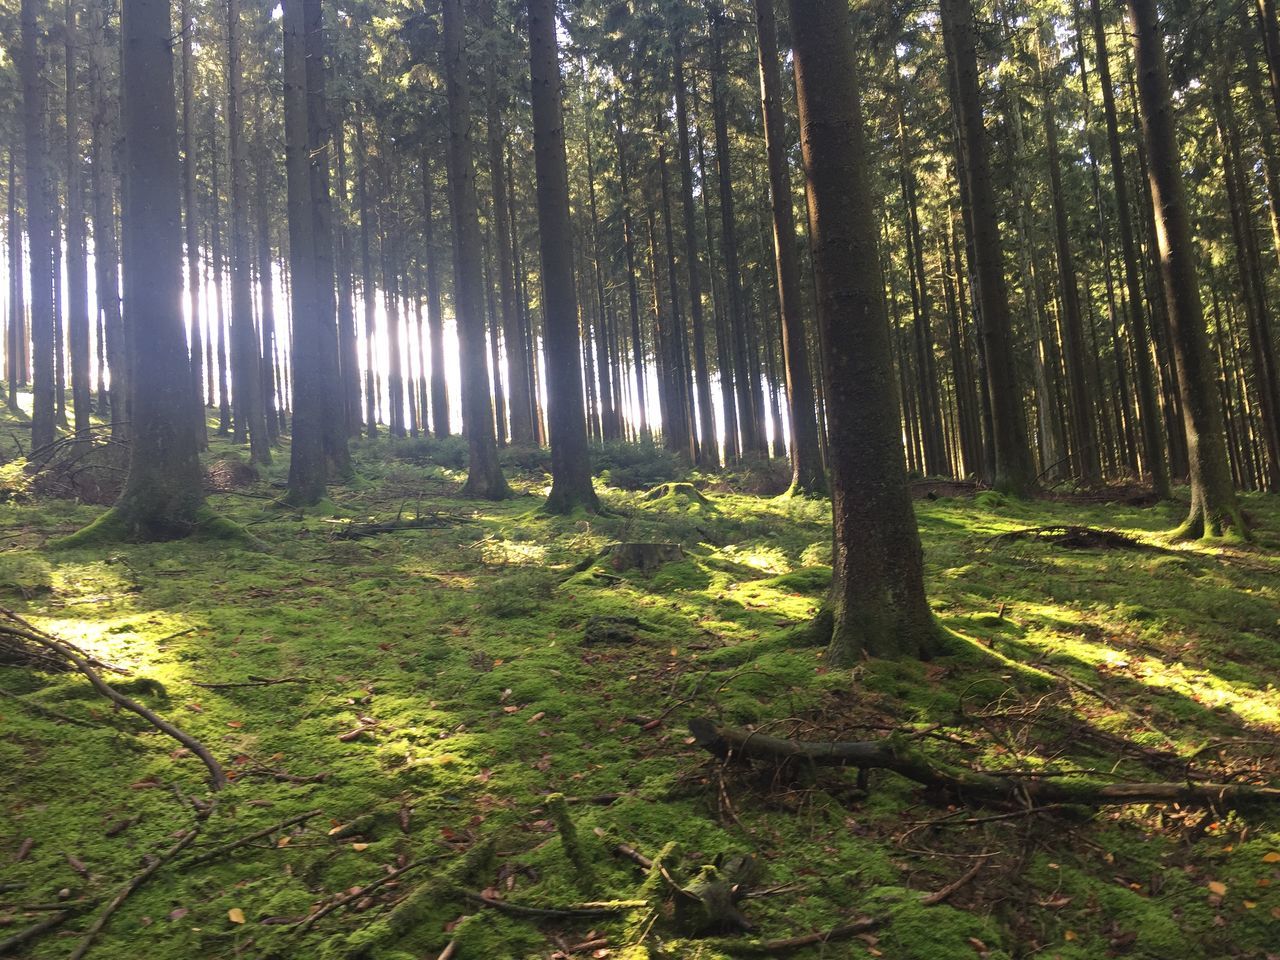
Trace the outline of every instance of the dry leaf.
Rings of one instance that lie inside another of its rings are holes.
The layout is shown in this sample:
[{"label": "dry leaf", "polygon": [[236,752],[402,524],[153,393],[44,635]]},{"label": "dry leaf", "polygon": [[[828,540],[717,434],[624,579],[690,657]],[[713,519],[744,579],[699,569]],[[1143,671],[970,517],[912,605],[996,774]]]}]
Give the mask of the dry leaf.
[{"label": "dry leaf", "polygon": [[231,908],[228,912],[228,920],[234,924],[244,924],[246,921],[245,915],[242,909],[238,908]]},{"label": "dry leaf", "polygon": [[1227,885],[1218,881],[1210,881],[1207,885],[1208,890],[1213,894],[1219,896],[1225,896],[1228,889]]},{"label": "dry leaf", "polygon": [[1267,863],[1280,863],[1280,852],[1272,851],[1265,854],[1262,858],[1262,862]]},{"label": "dry leaf", "polygon": [[369,848],[369,844],[362,842],[352,843],[352,849],[358,852],[361,852]]}]

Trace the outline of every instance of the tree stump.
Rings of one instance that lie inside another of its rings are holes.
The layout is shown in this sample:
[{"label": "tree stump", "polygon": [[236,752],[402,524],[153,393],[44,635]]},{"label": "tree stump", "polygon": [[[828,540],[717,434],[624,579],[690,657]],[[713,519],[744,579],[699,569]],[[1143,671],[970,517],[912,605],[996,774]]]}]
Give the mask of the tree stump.
[{"label": "tree stump", "polygon": [[606,563],[616,572],[623,572],[637,568],[642,572],[651,572],[666,564],[684,559],[684,552],[678,544],[668,543],[654,543],[631,542],[615,544],[609,549],[605,556]]},{"label": "tree stump", "polygon": [[666,482],[658,485],[647,491],[643,498],[643,502],[651,502],[669,498],[680,498],[704,504],[711,503],[691,482]]}]

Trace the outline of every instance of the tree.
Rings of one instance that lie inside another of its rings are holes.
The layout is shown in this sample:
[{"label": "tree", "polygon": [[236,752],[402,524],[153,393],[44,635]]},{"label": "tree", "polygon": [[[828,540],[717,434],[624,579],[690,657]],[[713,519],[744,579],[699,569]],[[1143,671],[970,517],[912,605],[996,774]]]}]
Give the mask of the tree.
[{"label": "tree", "polygon": [[455,308],[461,352],[463,429],[469,448],[468,477],[461,495],[474,498],[496,500],[510,496],[510,491],[499,465],[485,347],[484,285],[473,151],[468,66],[463,44],[464,19],[460,0],[443,0],[443,57],[449,115],[448,178],[454,240]]},{"label": "tree", "polygon": [[834,527],[831,658],[840,664],[852,664],[862,656],[928,656],[936,651],[940,637],[925,595],[922,550],[906,477],[887,326],[859,86],[848,6],[844,0],[790,0],[803,159],[807,183],[811,243],[818,291],[818,318],[825,334],[825,373]]},{"label": "tree", "polygon": [[232,305],[231,328],[232,352],[232,380],[236,442],[250,441],[251,462],[266,464],[271,460],[262,393],[263,385],[260,367],[260,348],[254,324],[251,268],[252,260],[248,230],[248,195],[243,122],[242,30],[239,0],[227,0],[228,80],[227,114],[231,185]]},{"label": "tree", "polygon": [[54,355],[53,257],[50,188],[44,118],[43,84],[39,48],[38,1],[22,0],[20,9],[21,39],[21,75],[25,156],[23,173],[27,196],[26,212],[28,243],[30,316],[32,359],[33,408],[31,442],[33,452],[46,449],[55,439],[56,395],[56,377]]},{"label": "tree", "polygon": [[1249,533],[1238,504],[1227,457],[1220,400],[1213,381],[1214,373],[1206,331],[1185,188],[1183,183],[1164,43],[1154,0],[1128,0],[1143,139],[1147,152],[1150,191],[1154,209],[1161,273],[1168,310],[1189,458],[1191,497],[1190,515],[1176,533],[1185,537],[1216,537],[1228,534],[1247,538]]},{"label": "tree", "polygon": [[202,473],[190,420],[190,372],[183,318],[182,247],[177,125],[170,0],[122,0],[121,97],[124,146],[123,232],[124,314],[133,369],[146,372],[132,380],[129,473],[120,499],[111,511],[65,542],[69,546],[105,539],[166,540],[187,536],[199,528],[220,529],[204,506]]},{"label": "tree", "polygon": [[827,491],[807,346],[799,262],[795,242],[795,228],[779,71],[774,0],[755,0],[763,125],[769,175],[775,263],[790,425],[792,477],[791,492],[802,494],[821,494]]},{"label": "tree", "polygon": [[1007,285],[1004,274],[999,227],[979,89],[976,39],[971,0],[941,0],[942,24],[955,94],[953,105],[959,132],[962,173],[967,183],[969,225],[976,278],[976,295],[981,299],[980,331],[991,412],[994,467],[991,485],[998,490],[1023,496],[1036,488],[1036,473],[1029,445],[1021,395],[1017,382]]},{"label": "tree", "polygon": [[78,28],[76,0],[65,0],[65,85],[67,226],[66,231],[67,261],[67,325],[71,359],[71,378],[75,431],[78,436],[87,435],[92,411],[90,372],[90,338],[88,306],[88,270],[80,133],[80,108],[78,58]]},{"label": "tree", "polygon": [[569,214],[568,179],[556,30],[555,0],[527,0],[538,216],[544,310],[544,330],[548,376],[548,417],[552,457],[553,486],[545,508],[550,512],[566,514],[580,508],[595,512],[600,508],[592,483],[582,391],[582,379],[572,254],[572,227]]}]

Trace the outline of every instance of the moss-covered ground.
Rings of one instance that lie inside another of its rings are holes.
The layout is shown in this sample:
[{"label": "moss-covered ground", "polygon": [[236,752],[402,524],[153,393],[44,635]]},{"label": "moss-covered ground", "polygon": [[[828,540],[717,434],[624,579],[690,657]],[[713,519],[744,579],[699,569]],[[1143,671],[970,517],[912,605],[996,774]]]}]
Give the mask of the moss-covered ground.
[{"label": "moss-covered ground", "polygon": [[[683,939],[665,916],[641,908],[603,919],[539,919],[508,915],[459,898],[458,887],[541,908],[642,898],[643,870],[611,853],[594,828],[651,856],[675,840],[680,880],[720,857],[756,853],[764,872],[742,909],[763,937],[797,936],[866,915],[885,921],[874,933],[792,954],[804,958],[1258,958],[1280,951],[1280,810],[1212,811],[1149,806],[1039,812],[950,806],[897,776],[825,770],[779,777],[721,767],[692,745],[685,722],[695,714],[816,740],[900,736],[973,768],[1154,780],[1194,776],[1273,783],[1280,770],[1280,502],[1247,497],[1258,540],[1249,547],[1168,543],[1183,507],[1010,501],[993,494],[919,502],[931,596],[955,652],[932,663],[865,662],[852,670],[831,669],[802,633],[829,584],[829,504],[744,494],[760,474],[701,479],[707,503],[676,491],[652,500],[600,480],[607,515],[552,518],[538,513],[547,482],[538,454],[506,455],[519,498],[496,504],[456,500],[461,450],[454,442],[359,443],[357,477],[320,509],[300,514],[276,503],[288,450],[255,482],[209,500],[258,542],[202,540],[89,549],[50,549],[105,508],[24,495],[16,462],[0,469],[0,604],[132,673],[120,685],[209,745],[233,777],[188,855],[158,872],[114,916],[88,955],[108,960],[267,957],[436,958],[452,940],[459,960],[548,957],[589,942],[575,957],[735,957],[731,939]],[[48,915],[23,906],[108,896],[194,822],[189,797],[207,799],[203,767],[186,751],[95,695],[81,676],[0,670],[0,940]],[[1061,522],[1100,525],[1136,536],[1148,549],[1100,551],[990,538],[1012,530]],[[686,558],[647,575],[583,562],[619,540],[679,542]],[[18,952],[34,958],[67,957],[93,913],[90,909]],[[295,924],[316,909],[422,857],[430,860],[302,930]],[[437,515],[439,526],[344,540],[347,522]],[[201,864],[190,857],[313,809],[317,816]],[[606,477],[616,483],[669,479],[640,459],[618,460]],[[582,849],[566,852],[547,798],[562,793]],[[923,906],[920,897],[957,879],[981,858],[985,868],[940,906]],[[211,460],[235,455],[215,440]]]}]

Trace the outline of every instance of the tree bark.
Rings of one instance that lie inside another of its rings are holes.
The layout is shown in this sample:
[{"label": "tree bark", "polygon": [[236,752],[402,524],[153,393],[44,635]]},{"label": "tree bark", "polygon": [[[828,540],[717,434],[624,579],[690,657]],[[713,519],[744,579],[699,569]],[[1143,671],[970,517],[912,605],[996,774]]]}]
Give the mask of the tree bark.
[{"label": "tree bark", "polygon": [[74,425],[77,435],[85,436],[90,427],[92,408],[92,387],[90,371],[90,321],[88,307],[87,245],[82,170],[78,57],[78,26],[75,0],[65,0],[65,97],[67,190],[67,322],[70,351]]},{"label": "tree bark", "polygon": [[38,0],[22,0],[20,8],[21,52],[20,65],[25,153],[23,175],[27,193],[26,214],[28,245],[33,404],[31,443],[34,451],[53,444],[55,434],[56,400],[56,377],[54,349],[54,306],[52,280],[54,259],[51,241],[52,227],[51,219],[52,209],[45,130],[42,68],[39,47]]},{"label": "tree bark", "polygon": [[1189,458],[1191,512],[1178,533],[1187,537],[1249,536],[1237,501],[1227,458],[1219,398],[1213,384],[1213,372],[1197,278],[1197,270],[1175,130],[1166,59],[1155,0],[1128,0],[1142,128],[1149,164],[1149,185],[1158,227],[1159,258],[1169,315]]},{"label": "tree bark", "polygon": [[600,506],[593,487],[586,431],[572,256],[572,230],[569,207],[567,168],[554,0],[527,0],[537,199],[544,307],[543,316],[548,382],[548,419],[551,445],[553,485],[546,507],[549,512],[565,514],[581,509],[596,513]]},{"label": "tree bark", "polygon": [[803,159],[807,178],[810,233],[818,289],[819,319],[825,333],[825,369],[834,524],[831,659],[845,666],[863,656],[928,656],[936,650],[939,634],[924,591],[922,550],[906,478],[885,311],[865,136],[849,12],[845,0],[790,0]]},{"label": "tree bark", "polygon": [[803,301],[785,136],[774,0],[755,0],[763,125],[768,166],[778,304],[781,315],[782,348],[790,428],[792,477],[791,492],[799,494],[824,494],[828,489],[822,460],[812,378],[806,339]]},{"label": "tree bark", "polygon": [[483,282],[481,270],[481,250],[473,152],[468,66],[463,43],[464,23],[461,0],[443,0],[443,60],[449,116],[448,175],[451,213],[455,244],[455,310],[461,354],[463,430],[469,444],[468,478],[462,494],[471,498],[498,500],[511,495],[499,465],[485,349]]},{"label": "tree bark", "polygon": [[981,102],[973,11],[970,0],[942,0],[942,21],[956,96],[953,105],[959,130],[970,208],[967,223],[971,230],[977,295],[981,300],[980,325],[992,426],[991,438],[995,460],[992,487],[1018,496],[1033,492],[1036,486],[1036,473],[1028,442],[1022,400],[1017,381],[1006,281],[1004,276],[999,230]]},{"label": "tree bark", "polygon": [[[204,398],[204,327],[200,293],[201,288],[199,211],[197,197],[197,161],[194,143],[195,131],[195,71],[193,53],[193,35],[195,26],[191,11],[191,0],[180,0],[182,94],[181,139],[182,154],[184,230],[188,311],[190,318],[190,342],[193,428],[199,450],[208,447],[208,434]],[[111,142],[110,138],[106,142],[106,156],[110,156]],[[95,29],[102,30],[102,19],[99,14]],[[114,385],[117,372],[112,361],[112,381]],[[111,316],[107,315],[107,327],[109,339]],[[95,222],[95,245],[97,240],[97,226]],[[113,409],[113,421],[119,419]]]}]

